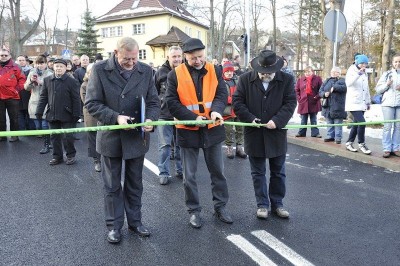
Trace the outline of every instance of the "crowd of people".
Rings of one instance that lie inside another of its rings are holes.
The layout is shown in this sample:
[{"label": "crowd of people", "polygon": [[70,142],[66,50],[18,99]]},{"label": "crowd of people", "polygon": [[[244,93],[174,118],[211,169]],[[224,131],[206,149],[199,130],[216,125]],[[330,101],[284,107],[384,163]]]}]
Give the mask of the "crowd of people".
[{"label": "crowd of people", "polygon": [[[88,157],[92,157],[95,171],[100,172],[104,183],[104,199],[105,221],[108,229],[107,240],[111,243],[120,243],[125,214],[129,230],[145,237],[150,235],[150,230],[142,223],[141,200],[143,191],[142,174],[145,154],[149,151],[150,132],[157,131],[159,182],[162,186],[172,182],[172,176],[182,180],[189,223],[195,229],[203,226],[197,183],[199,152],[203,152],[211,182],[215,216],[224,223],[230,224],[234,222],[226,207],[229,200],[227,181],[225,176],[222,144],[226,144],[225,155],[228,159],[240,158],[249,160],[257,208],[255,214],[256,218],[267,219],[269,210],[281,218],[289,218],[289,212],[282,203],[286,192],[285,164],[287,149],[287,130],[283,129],[292,117],[296,107],[301,119],[301,125],[306,125],[309,118],[311,125],[317,125],[317,113],[321,111],[329,125],[324,142],[342,143],[342,124],[350,112],[354,122],[365,122],[364,113],[370,108],[371,100],[367,75],[368,57],[359,53],[343,79],[341,67],[333,67],[329,76],[324,82],[315,72],[311,66],[305,68],[304,74],[297,78],[288,66],[287,60],[270,50],[263,50],[250,62],[249,69],[241,71],[239,55],[231,59],[223,58],[220,65],[217,60],[206,62],[205,46],[200,39],[189,38],[181,46],[170,46],[165,63],[157,69],[138,60],[139,44],[128,36],[119,40],[111,57],[105,60],[99,54],[91,65],[88,55],[74,56],[69,60],[41,55],[37,56],[32,67],[27,56],[18,56],[14,63],[8,50],[2,48],[0,62],[0,131],[6,131],[6,113],[8,113],[11,131],[35,129],[51,129],[74,128],[82,120],[87,127],[99,125],[125,125],[142,122],[192,120],[197,124],[162,125],[155,128],[149,125],[134,129],[88,132]],[[400,119],[400,55],[394,55],[392,62],[393,68],[381,76],[375,90],[382,96],[382,109],[385,120]],[[63,163],[65,152],[67,165],[74,165],[76,152],[73,134],[42,135],[44,146],[39,152],[44,155],[52,150],[51,166]],[[400,122],[384,124],[382,143],[383,157],[400,156]],[[365,142],[365,125],[352,125],[345,147],[348,151],[372,154]],[[225,121],[238,121],[252,124],[248,127],[224,125]],[[311,127],[311,137],[322,138],[318,127]],[[307,127],[299,129],[295,137],[306,137]],[[123,162],[125,166],[124,184],[120,185]],[[19,137],[9,137],[10,142],[18,142]],[[212,124],[204,124],[202,120],[212,120]],[[358,137],[358,147],[352,145]],[[269,163],[269,177],[267,171],[267,159]],[[171,159],[175,164],[171,170]]]}]

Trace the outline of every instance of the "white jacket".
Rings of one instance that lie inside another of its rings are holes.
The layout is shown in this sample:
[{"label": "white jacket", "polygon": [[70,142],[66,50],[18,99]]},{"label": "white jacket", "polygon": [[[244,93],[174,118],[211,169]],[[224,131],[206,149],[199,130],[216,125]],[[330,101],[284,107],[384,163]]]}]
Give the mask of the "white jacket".
[{"label": "white jacket", "polygon": [[[378,95],[379,94],[383,94],[381,106],[393,107],[400,106],[400,90],[396,90],[396,88],[400,83],[400,70],[398,74],[396,70],[390,70],[383,73],[378,82],[375,89]],[[387,81],[391,78],[393,82],[391,86],[387,87]]]},{"label": "white jacket", "polygon": [[367,74],[359,75],[359,69],[353,64],[348,68],[345,80],[347,88],[346,100],[345,107],[345,111],[366,111],[371,103],[371,100],[369,91],[368,78]]}]

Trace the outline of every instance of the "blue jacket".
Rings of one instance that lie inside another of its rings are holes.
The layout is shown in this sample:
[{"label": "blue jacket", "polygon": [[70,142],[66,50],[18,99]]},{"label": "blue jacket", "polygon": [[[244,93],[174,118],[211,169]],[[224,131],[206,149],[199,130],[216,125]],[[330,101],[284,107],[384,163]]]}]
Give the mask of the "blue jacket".
[{"label": "blue jacket", "polygon": [[[334,119],[344,119],[348,116],[345,110],[346,95],[347,89],[345,79],[339,78],[329,77],[331,78],[326,79],[322,85],[319,91],[319,96],[322,98],[328,98],[328,107],[322,107],[322,115],[325,117],[329,116]],[[330,92],[330,95],[327,97],[325,97],[325,92]],[[331,88],[333,88],[333,92],[331,94]]]}]

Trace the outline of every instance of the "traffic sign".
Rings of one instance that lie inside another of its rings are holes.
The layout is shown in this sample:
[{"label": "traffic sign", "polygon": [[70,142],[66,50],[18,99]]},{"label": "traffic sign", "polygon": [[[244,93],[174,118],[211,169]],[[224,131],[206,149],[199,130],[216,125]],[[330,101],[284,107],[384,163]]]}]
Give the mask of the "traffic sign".
[{"label": "traffic sign", "polygon": [[66,59],[70,59],[71,55],[71,50],[67,49],[63,49],[62,52],[62,58]]},{"label": "traffic sign", "polygon": [[344,37],[346,33],[347,29],[347,22],[345,17],[343,13],[339,10],[330,10],[325,16],[323,25],[324,27],[324,33],[327,38],[333,42],[341,42]]}]

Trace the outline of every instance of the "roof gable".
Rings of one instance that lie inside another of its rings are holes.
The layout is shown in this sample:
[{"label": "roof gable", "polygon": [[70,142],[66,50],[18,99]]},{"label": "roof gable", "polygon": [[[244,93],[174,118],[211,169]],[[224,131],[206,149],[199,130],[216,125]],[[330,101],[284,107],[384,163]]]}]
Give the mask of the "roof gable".
[{"label": "roof gable", "polygon": [[183,7],[175,0],[122,0],[120,3],[104,15],[101,16],[96,19],[96,22],[105,22],[117,20],[128,19],[144,16],[149,16],[163,14],[170,14],[176,17],[179,17],[206,28],[209,28],[202,24],[194,17]]},{"label": "roof gable", "polygon": [[186,39],[191,38],[177,27],[173,26],[172,26],[168,33],[165,35],[160,35],[147,42],[146,45],[157,47],[158,46],[164,46],[169,45],[167,46],[176,45],[181,45]]}]

